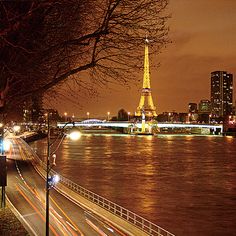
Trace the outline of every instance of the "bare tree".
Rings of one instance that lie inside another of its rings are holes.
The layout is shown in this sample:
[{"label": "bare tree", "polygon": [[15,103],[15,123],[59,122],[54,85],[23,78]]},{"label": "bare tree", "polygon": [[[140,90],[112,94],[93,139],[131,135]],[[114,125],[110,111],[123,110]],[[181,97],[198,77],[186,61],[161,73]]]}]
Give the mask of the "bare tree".
[{"label": "bare tree", "polygon": [[[130,80],[137,78],[136,74],[142,66],[140,58],[143,54],[143,41],[147,34],[151,41],[152,53],[158,53],[168,40],[166,22],[168,16],[164,15],[163,10],[167,7],[168,0],[75,0],[21,1],[2,1],[0,7],[0,76],[2,87],[0,91],[5,91],[2,97],[8,105],[23,101],[33,94],[41,94],[56,88],[63,82],[67,80],[73,80],[75,84],[89,89],[88,85],[84,86],[80,76],[81,71],[88,71],[93,84],[103,85],[110,81],[127,84]],[[6,93],[6,86],[9,91]]]}]

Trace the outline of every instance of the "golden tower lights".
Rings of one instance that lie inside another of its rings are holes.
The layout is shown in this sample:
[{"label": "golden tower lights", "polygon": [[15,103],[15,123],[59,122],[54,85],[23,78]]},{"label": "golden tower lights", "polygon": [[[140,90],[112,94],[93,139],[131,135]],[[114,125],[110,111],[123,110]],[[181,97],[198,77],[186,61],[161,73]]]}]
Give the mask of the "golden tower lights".
[{"label": "golden tower lights", "polygon": [[149,63],[149,58],[148,45],[149,41],[146,37],[145,42],[145,51],[144,66],[143,85],[139,106],[137,107],[136,116],[142,116],[143,111],[144,112],[146,116],[154,117],[157,116],[156,109],[156,107],[154,106],[152,97],[151,92],[150,82]]}]

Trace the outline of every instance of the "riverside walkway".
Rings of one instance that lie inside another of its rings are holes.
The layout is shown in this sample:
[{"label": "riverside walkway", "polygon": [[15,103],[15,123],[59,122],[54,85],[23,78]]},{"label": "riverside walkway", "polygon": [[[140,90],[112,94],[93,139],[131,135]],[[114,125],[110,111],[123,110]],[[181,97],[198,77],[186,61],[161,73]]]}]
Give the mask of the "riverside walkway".
[{"label": "riverside walkway", "polygon": [[[91,236],[96,235],[138,235],[136,236],[155,235],[171,236],[174,235],[140,216],[90,191],[61,176],[60,181],[55,190],[51,190],[50,209],[50,231],[52,235],[87,235]],[[15,210],[22,221],[33,235],[44,235],[45,195],[44,191],[45,187],[45,168],[44,164],[26,143],[21,139],[12,138],[13,147],[13,151],[10,158],[16,160],[11,163],[9,169],[9,187],[7,187],[7,195]]]}]

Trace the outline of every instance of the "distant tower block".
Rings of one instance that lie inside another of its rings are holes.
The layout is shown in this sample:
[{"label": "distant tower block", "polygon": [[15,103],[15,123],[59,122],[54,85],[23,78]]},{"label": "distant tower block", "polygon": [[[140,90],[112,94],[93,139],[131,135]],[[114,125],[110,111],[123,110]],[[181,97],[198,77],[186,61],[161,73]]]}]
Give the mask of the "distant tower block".
[{"label": "distant tower block", "polygon": [[155,105],[154,107],[152,96],[151,94],[150,81],[149,64],[149,60],[148,45],[149,41],[146,37],[145,42],[145,52],[144,67],[143,86],[140,100],[138,108],[137,106],[136,116],[141,116],[143,111],[144,113],[145,111],[145,115],[149,117],[157,116],[156,109]]}]

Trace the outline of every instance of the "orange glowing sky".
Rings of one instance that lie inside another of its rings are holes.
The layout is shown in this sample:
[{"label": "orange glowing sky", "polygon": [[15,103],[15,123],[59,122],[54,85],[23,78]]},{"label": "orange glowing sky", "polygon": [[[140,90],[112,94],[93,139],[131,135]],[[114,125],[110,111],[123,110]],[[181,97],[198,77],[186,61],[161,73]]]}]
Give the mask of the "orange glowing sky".
[{"label": "orange glowing sky", "polygon": [[[151,63],[156,63],[160,62],[160,67],[151,72],[151,83],[153,100],[158,114],[164,111],[168,111],[187,112],[187,107],[189,102],[194,102],[198,103],[201,99],[210,99],[210,72],[217,70],[225,70],[236,75],[236,7],[236,0],[171,0],[167,10],[172,16],[168,23],[170,30],[169,36],[172,41],[156,58],[156,61],[151,61]],[[81,99],[80,106],[66,102],[56,106],[60,113],[67,111],[70,116],[73,112],[76,116],[85,117],[88,110],[92,117],[105,116],[108,111],[113,115],[117,115],[117,111],[122,108],[133,113],[138,105],[141,92],[141,88],[142,84],[137,84],[130,89],[119,86],[107,88],[100,90],[100,96],[93,99]],[[139,77],[142,78],[142,73]]]}]

